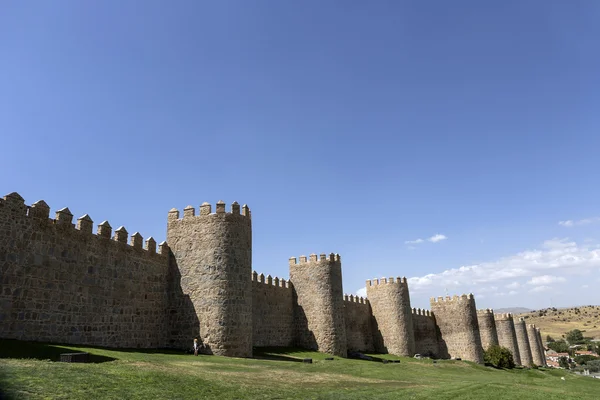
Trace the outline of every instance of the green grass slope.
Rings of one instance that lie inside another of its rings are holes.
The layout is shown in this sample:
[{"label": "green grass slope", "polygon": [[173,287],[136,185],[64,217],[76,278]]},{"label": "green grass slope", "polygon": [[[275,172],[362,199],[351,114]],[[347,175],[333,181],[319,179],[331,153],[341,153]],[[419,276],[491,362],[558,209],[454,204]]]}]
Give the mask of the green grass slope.
[{"label": "green grass slope", "polygon": [[[256,359],[240,359],[201,355],[197,357],[166,351],[113,350],[84,347],[49,345],[0,339],[0,377],[4,395],[11,399],[258,399],[525,399],[547,399],[596,398],[600,390],[600,380],[575,376],[559,370],[499,370],[466,362],[421,360],[376,354],[373,361],[345,359],[324,360],[327,356],[319,353],[290,349],[262,349]],[[91,363],[82,364],[56,362],[61,352],[87,351],[92,355]],[[300,362],[305,356],[313,359],[312,365]],[[400,360],[400,363],[382,363],[383,359]]]}]

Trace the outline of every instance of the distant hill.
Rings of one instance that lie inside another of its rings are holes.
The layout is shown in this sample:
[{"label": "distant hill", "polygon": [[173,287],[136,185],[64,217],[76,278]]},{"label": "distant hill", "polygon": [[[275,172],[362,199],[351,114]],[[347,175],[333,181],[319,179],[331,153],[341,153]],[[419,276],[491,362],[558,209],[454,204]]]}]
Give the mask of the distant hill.
[{"label": "distant hill", "polygon": [[544,341],[546,340],[546,336],[549,335],[554,339],[561,339],[571,330],[578,329],[583,332],[584,337],[600,338],[600,306],[578,306],[580,307],[562,308],[547,308],[539,310],[534,310],[522,313],[518,313],[518,317],[525,317],[527,324],[534,324],[541,329]]},{"label": "distant hill", "polygon": [[533,311],[533,310],[527,308],[521,307],[514,307],[512,308],[504,308],[494,309],[494,313],[500,314],[503,313],[509,313],[518,314],[525,313]]}]

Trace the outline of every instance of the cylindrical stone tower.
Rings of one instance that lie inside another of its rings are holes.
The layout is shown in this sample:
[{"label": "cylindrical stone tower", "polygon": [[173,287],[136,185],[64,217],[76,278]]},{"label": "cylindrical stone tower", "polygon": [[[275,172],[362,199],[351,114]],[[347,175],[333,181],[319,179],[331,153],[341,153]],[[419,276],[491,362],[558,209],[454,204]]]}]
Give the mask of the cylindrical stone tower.
[{"label": "cylindrical stone tower", "polygon": [[543,339],[542,340],[541,330],[540,328],[536,328],[538,340],[540,348],[540,355],[543,362],[542,366],[547,366],[546,357]]},{"label": "cylindrical stone tower", "polygon": [[385,278],[366,281],[367,297],[370,303],[375,322],[375,346],[377,351],[396,355],[413,356],[415,352],[415,345],[411,306],[408,286],[406,278]]},{"label": "cylindrical stone tower", "polygon": [[530,344],[530,340],[526,327],[525,321],[523,318],[519,318],[519,320],[514,323],[521,363],[521,365],[528,367],[533,366],[533,359],[532,354],[533,352]]},{"label": "cylindrical stone tower", "polygon": [[495,317],[496,328],[500,346],[507,348],[513,354],[513,359],[516,365],[522,365],[521,362],[513,318],[512,313],[506,313],[504,314],[496,314]]},{"label": "cylindrical stone tower", "polygon": [[495,345],[499,345],[498,335],[497,333],[493,310],[489,309],[486,309],[477,311],[477,316],[481,338],[482,346],[484,350],[487,350],[490,346]]},{"label": "cylindrical stone tower", "polygon": [[293,257],[289,259],[290,280],[292,284],[296,298],[294,316],[297,343],[302,347],[342,357],[347,357],[347,347],[343,297],[341,262],[340,255],[332,253],[328,256],[322,253],[319,260],[316,254],[311,254],[309,259],[305,256],[301,256],[299,262]]},{"label": "cylindrical stone tower", "polygon": [[430,299],[431,309],[436,317],[440,335],[439,341],[441,356],[445,355],[452,358],[459,358],[483,364],[483,350],[477,316],[475,300],[472,294],[467,295],[463,294],[462,296],[432,298]]},{"label": "cylindrical stone tower", "polygon": [[[200,215],[196,216],[194,208],[190,206],[185,208],[183,218],[179,219],[179,211],[174,209],[169,212],[167,238],[172,253],[170,270],[173,281],[180,280],[180,285],[173,285],[179,292],[170,294],[172,299],[171,313],[180,315],[176,322],[171,322],[171,331],[193,332],[194,336],[198,337],[206,352],[212,354],[237,357],[252,357],[252,294],[251,277],[252,271],[251,240],[251,216],[248,207],[244,205],[240,215],[240,205],[235,201],[231,206],[231,212],[226,212],[224,202],[219,201],[216,206],[216,213],[212,213],[211,204],[203,203],[200,207]],[[193,338],[187,337],[186,347],[190,348]],[[181,341],[179,337],[173,342],[180,346]]]},{"label": "cylindrical stone tower", "polygon": [[538,333],[536,328],[534,324],[527,324],[527,334],[530,346],[533,359],[533,364],[540,366],[544,366],[544,360],[541,355],[543,350],[540,347],[540,343],[538,339]]}]

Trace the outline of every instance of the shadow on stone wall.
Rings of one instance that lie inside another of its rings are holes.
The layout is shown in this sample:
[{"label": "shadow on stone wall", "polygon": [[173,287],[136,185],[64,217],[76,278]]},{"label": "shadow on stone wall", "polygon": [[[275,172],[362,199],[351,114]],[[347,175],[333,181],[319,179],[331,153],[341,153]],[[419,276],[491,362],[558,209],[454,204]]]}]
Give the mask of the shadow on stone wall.
[{"label": "shadow on stone wall", "polygon": [[438,341],[438,357],[441,359],[449,359],[450,357],[448,350],[447,344],[446,343],[442,336],[441,332],[438,326],[436,324],[436,333]]},{"label": "shadow on stone wall", "polygon": [[384,344],[383,336],[378,326],[377,320],[372,315],[371,319],[371,323],[373,339],[373,344],[375,352],[379,353],[384,354],[388,353],[387,349]]},{"label": "shadow on stone wall", "polygon": [[307,317],[302,306],[298,306],[297,296],[295,292],[293,301],[294,307],[294,326],[295,324],[294,341],[296,346],[309,350],[319,351],[318,346],[314,333],[309,329]]},{"label": "shadow on stone wall", "polygon": [[202,353],[207,354],[213,354],[209,347],[203,346],[200,334],[200,322],[194,305],[189,295],[183,293],[181,286],[181,275],[175,257],[170,252],[169,263],[169,268],[167,278],[169,283],[168,290],[168,302],[169,306],[167,310],[166,323],[166,347],[168,348],[192,351],[194,338],[198,338]]}]

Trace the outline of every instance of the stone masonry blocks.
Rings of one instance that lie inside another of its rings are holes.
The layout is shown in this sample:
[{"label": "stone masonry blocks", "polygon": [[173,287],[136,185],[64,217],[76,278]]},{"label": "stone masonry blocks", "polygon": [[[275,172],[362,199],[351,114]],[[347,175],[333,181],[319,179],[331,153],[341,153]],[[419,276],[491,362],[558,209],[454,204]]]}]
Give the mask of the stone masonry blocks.
[{"label": "stone masonry blocks", "polygon": [[442,356],[446,355],[453,358],[460,357],[460,358],[482,364],[483,362],[483,351],[477,317],[477,313],[474,297],[470,294],[466,295],[443,298],[432,298],[430,303],[440,331],[440,352]]},{"label": "stone masonry blocks", "polygon": [[537,366],[541,366],[545,365],[545,361],[542,356],[543,352],[541,348],[541,344],[538,339],[538,333],[534,324],[527,324],[526,329],[527,333],[527,337],[531,350],[533,364]]},{"label": "stone masonry blocks", "polygon": [[493,310],[489,309],[483,310],[478,310],[477,315],[483,350],[487,350],[491,345],[499,345],[499,341],[495,322]]},{"label": "stone masonry blocks", "polygon": [[406,278],[385,278],[366,281],[367,294],[372,310],[375,323],[374,329],[376,350],[396,355],[411,356],[415,354],[415,341],[409,292]]},{"label": "stone masonry blocks", "polygon": [[[227,356],[250,357],[254,346],[298,346],[344,357],[348,351],[379,351],[411,356],[416,352],[440,358],[457,357],[482,363],[482,343],[487,346],[496,342],[512,351],[516,364],[522,364],[512,314],[495,315],[489,309],[477,314],[473,295],[432,300],[432,311],[412,309],[406,277],[367,281],[368,299],[343,295],[340,255],[313,255],[289,259],[290,280],[252,272],[252,236],[251,213],[247,205],[232,204],[230,213],[222,200],[214,207],[204,202],[197,213],[193,206],[169,210],[167,221],[167,242],[157,243],[151,236],[145,240],[138,231],[130,236],[124,226],[113,230],[108,221],[101,222],[93,234],[94,221],[86,214],[73,223],[73,216],[67,207],[58,210],[54,219],[50,219],[50,208],[42,199],[28,207],[19,193],[12,193],[0,199],[0,337],[25,340],[129,348],[190,348],[193,338],[200,338],[203,352]],[[540,329],[530,326],[519,332],[521,342],[529,344],[532,363],[545,365]]]},{"label": "stone masonry blocks", "polygon": [[525,322],[521,317],[514,324],[515,326],[515,330],[519,351],[520,358],[521,362],[520,364],[524,366],[529,367],[533,366],[533,362],[532,351],[529,340]]},{"label": "stone masonry blocks", "polygon": [[308,260],[305,256],[300,257],[300,262],[296,262],[296,258],[291,258],[289,263],[290,279],[293,285],[296,297],[294,314],[298,344],[303,347],[343,357],[347,357],[346,325],[345,327],[342,281],[341,261],[339,256],[332,253],[328,256],[321,254],[320,258],[315,254],[311,254]]},{"label": "stone masonry blocks", "polygon": [[225,212],[225,204],[219,200],[216,207],[217,213],[210,213],[210,205],[202,204],[198,217],[187,208],[182,219],[178,219],[173,211],[169,213],[167,236],[173,255],[171,259],[172,270],[180,275],[180,301],[174,300],[176,305],[172,311],[177,316],[178,309],[188,298],[194,309],[182,312],[180,317],[175,317],[173,324],[180,338],[173,341],[179,345],[190,341],[189,333],[199,338],[206,352],[219,355],[242,357],[252,357],[252,340],[251,221],[248,217]]},{"label": "stone masonry blocks", "polygon": [[518,345],[513,316],[511,313],[495,314],[495,320],[498,337],[500,346],[507,348],[512,353],[514,361],[516,365],[522,365],[520,357],[519,347]]}]

